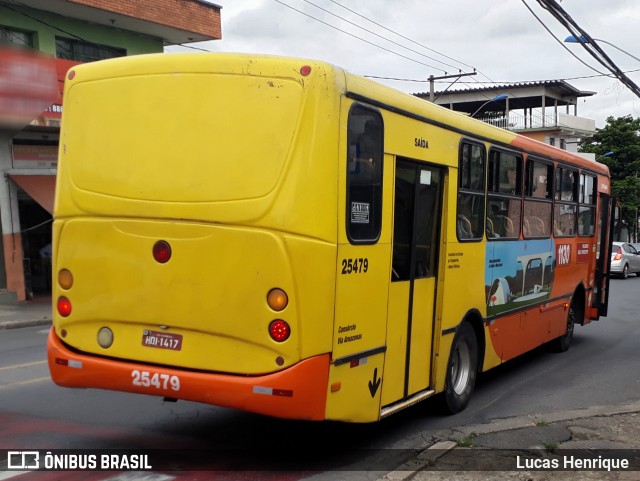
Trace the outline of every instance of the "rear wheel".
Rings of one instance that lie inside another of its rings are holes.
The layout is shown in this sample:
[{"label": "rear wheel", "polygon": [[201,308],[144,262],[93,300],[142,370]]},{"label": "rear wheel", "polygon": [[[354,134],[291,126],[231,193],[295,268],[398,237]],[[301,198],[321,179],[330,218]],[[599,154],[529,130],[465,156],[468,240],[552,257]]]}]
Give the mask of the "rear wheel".
[{"label": "rear wheel", "polygon": [[622,277],[623,279],[627,279],[629,274],[629,269],[628,264],[625,264],[622,273]]},{"label": "rear wheel", "polygon": [[463,410],[468,404],[476,382],[478,367],[478,343],[473,327],[467,322],[463,322],[457,330],[451,350],[447,367],[447,372],[445,384],[444,401],[445,407],[448,412],[453,414]]}]

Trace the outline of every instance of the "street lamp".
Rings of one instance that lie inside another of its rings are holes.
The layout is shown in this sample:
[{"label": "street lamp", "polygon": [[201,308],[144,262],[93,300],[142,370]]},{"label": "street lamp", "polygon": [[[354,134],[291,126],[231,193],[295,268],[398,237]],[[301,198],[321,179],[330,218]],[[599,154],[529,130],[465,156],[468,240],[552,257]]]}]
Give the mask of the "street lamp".
[{"label": "street lamp", "polygon": [[[583,36],[577,36],[570,35],[563,41],[569,43],[579,43],[586,44],[590,43],[588,39]],[[627,55],[640,62],[640,58],[637,57],[615,45],[605,40],[593,38],[594,41],[606,44],[614,48]]]},{"label": "street lamp", "polygon": [[614,152],[610,151],[599,156],[595,159],[596,161],[604,157],[608,157],[614,154]]},{"label": "street lamp", "polygon": [[485,105],[486,105],[492,102],[495,102],[507,99],[509,95],[505,94],[500,94],[483,103],[474,113],[469,116],[473,118]]}]

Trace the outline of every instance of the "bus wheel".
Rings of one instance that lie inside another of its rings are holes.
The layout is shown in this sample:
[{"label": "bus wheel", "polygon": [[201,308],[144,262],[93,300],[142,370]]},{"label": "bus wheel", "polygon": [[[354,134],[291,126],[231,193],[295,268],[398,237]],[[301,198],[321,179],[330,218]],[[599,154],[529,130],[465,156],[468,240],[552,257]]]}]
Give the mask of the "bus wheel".
[{"label": "bus wheel", "polygon": [[567,328],[565,334],[551,341],[551,347],[554,352],[566,352],[569,348],[572,341],[574,331],[576,314],[576,303],[574,299],[570,305],[567,317]]},{"label": "bus wheel", "polygon": [[478,343],[473,327],[467,322],[462,322],[457,330],[450,353],[445,384],[444,400],[445,408],[449,413],[454,414],[464,409],[469,402],[476,381],[478,369]]}]

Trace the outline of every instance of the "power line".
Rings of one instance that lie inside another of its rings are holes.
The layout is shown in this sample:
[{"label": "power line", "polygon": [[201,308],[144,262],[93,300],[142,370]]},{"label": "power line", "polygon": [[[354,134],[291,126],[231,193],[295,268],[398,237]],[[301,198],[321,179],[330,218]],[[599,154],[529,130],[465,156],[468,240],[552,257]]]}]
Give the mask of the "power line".
[{"label": "power line", "polygon": [[603,72],[601,72],[585,62],[581,59],[573,52],[559,39],[558,39],[544,22],[531,8],[526,2],[526,0],[521,0],[522,2],[529,11],[543,27],[566,51],[581,63],[590,69],[596,72],[601,75],[606,76]]},{"label": "power line", "polygon": [[[332,3],[342,8],[367,21],[393,34],[425,49],[443,57],[472,69],[476,70],[474,67],[456,59],[451,57],[425,45],[418,42],[381,24],[345,6],[334,0],[328,0]],[[451,66],[444,62],[438,61],[446,65]],[[452,67],[454,68],[458,68],[460,71],[459,67]]]},{"label": "power line", "polygon": [[627,76],[613,61],[587,32],[554,0],[537,0],[539,4],[553,16],[576,38],[583,37],[585,41],[579,42],[586,51],[597,61],[608,70],[626,86],[637,96],[640,97],[640,87]]},{"label": "power line", "polygon": [[391,43],[395,45],[417,54],[421,56],[437,62],[449,67],[460,70],[458,67],[452,65],[427,55],[420,52],[411,48],[405,46],[387,37],[381,35],[357,24],[348,19],[334,13],[316,4],[309,0],[302,0],[305,2],[323,11],[364,31],[368,33]]},{"label": "power line", "polygon": [[[493,80],[485,74],[474,67],[444,54],[405,36],[349,8],[342,5],[334,0],[328,0],[336,5],[364,19],[377,26],[421,47],[426,49],[451,60],[474,69],[474,71],[491,82]],[[429,65],[386,48],[369,41],[311,15],[289,5],[284,3],[280,0],[273,0],[284,6],[348,35],[393,54],[409,60],[446,73],[443,69]],[[364,28],[344,18],[314,4],[308,0],[302,0],[326,12],[360,28]],[[416,52],[387,38],[365,29],[369,33],[373,34],[413,52]],[[418,52],[418,54],[426,57],[448,66],[450,65],[442,61]],[[476,80],[477,84],[482,81]],[[453,68],[460,68],[454,66]]]},{"label": "power line", "polygon": [[279,0],[273,0],[285,7],[286,7],[336,30],[366,43],[375,47],[393,54],[411,61],[433,69],[447,73],[442,69],[425,63],[389,49],[342,29],[298,9]]}]

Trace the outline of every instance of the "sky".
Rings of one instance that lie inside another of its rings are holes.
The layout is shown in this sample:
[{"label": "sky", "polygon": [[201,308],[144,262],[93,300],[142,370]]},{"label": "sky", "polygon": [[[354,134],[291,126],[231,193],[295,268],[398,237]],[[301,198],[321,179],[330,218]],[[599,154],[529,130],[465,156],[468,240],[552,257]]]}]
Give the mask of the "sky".
[{"label": "sky", "polygon": [[[213,51],[283,55],[327,61],[358,75],[381,77],[377,81],[408,93],[429,92],[428,77],[477,70],[477,75],[460,78],[450,90],[480,87],[479,82],[509,83],[563,79],[581,91],[595,92],[594,96],[579,100],[577,115],[595,120],[598,128],[606,126],[606,117],[640,116],[640,99],[617,79],[603,75],[584,65],[580,60],[602,73],[609,73],[579,45],[562,42],[570,33],[534,0],[213,0],[221,6],[222,40],[197,43],[190,46]],[[640,84],[640,2],[636,0],[561,0],[560,6],[594,39],[609,42],[599,44],[612,59],[635,83]],[[436,83],[436,90],[445,90],[451,81]],[[168,52],[185,50],[184,46],[167,47]],[[536,19],[527,6],[538,16],[551,33]]]}]

